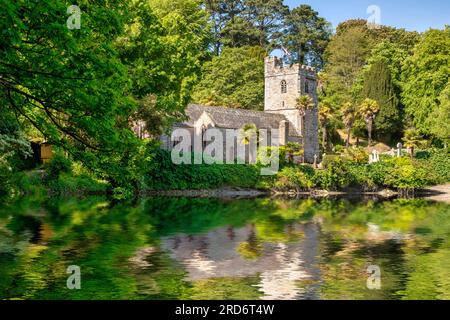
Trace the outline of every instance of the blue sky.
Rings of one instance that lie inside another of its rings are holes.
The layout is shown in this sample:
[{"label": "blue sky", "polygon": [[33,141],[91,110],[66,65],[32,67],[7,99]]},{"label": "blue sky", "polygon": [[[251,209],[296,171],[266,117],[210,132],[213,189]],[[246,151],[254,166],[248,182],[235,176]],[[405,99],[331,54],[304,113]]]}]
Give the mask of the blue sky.
[{"label": "blue sky", "polygon": [[402,28],[412,31],[425,31],[431,28],[437,28],[442,29],[446,24],[450,25],[450,0],[348,0],[285,0],[285,4],[289,5],[292,8],[304,4],[309,4],[325,18],[329,21],[336,27],[341,22],[353,18],[362,18],[367,19],[371,15],[366,13],[367,9],[370,5],[377,5],[381,10],[381,24]]}]

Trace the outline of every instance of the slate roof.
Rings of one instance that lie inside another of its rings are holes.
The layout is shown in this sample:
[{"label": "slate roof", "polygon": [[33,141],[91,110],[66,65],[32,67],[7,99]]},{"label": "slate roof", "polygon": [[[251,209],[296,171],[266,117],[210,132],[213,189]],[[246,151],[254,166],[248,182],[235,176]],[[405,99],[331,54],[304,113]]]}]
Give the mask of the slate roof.
[{"label": "slate roof", "polygon": [[[284,115],[269,113],[258,111],[211,106],[205,106],[192,104],[187,107],[186,112],[188,119],[180,125],[193,127],[195,120],[196,122],[205,111],[218,128],[240,129],[247,124],[255,124],[257,128],[266,129],[278,129],[281,121],[286,120]],[[295,130],[291,124],[290,127],[290,135],[295,136],[297,135]]]}]

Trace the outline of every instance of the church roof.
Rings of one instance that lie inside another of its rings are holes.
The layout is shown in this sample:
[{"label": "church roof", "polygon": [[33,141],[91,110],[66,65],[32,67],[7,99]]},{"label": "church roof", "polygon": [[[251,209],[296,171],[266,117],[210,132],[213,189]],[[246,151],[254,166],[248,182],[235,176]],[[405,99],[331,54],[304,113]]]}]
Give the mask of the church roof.
[{"label": "church roof", "polygon": [[[239,129],[243,127],[247,124],[255,124],[257,128],[266,129],[278,129],[281,121],[286,120],[284,115],[269,113],[258,111],[211,106],[207,106],[192,104],[187,107],[186,112],[188,119],[181,125],[190,126],[194,126],[194,124],[201,116],[204,112],[209,116],[216,126],[220,128]],[[290,129],[290,135],[296,135],[294,129],[291,124]]]}]

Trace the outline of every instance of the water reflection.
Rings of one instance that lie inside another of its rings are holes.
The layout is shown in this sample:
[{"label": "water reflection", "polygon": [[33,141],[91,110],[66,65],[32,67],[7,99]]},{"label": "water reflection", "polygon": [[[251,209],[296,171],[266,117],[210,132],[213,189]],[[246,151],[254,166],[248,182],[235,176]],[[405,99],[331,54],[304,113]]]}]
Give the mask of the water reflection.
[{"label": "water reflection", "polygon": [[317,279],[319,270],[315,260],[318,253],[318,227],[314,224],[293,224],[285,228],[284,232],[297,235],[298,238],[290,242],[263,242],[257,239],[255,225],[252,224],[241,228],[226,227],[216,229],[205,234],[192,236],[186,235],[180,235],[162,238],[161,249],[168,252],[171,258],[181,263],[187,272],[187,281],[195,281],[216,278],[226,278],[245,277],[258,275],[260,280],[257,286],[263,294],[262,299],[294,299],[306,296],[307,288],[298,285],[300,281]]},{"label": "water reflection", "polygon": [[[422,200],[394,200],[390,202],[334,200],[293,200],[271,199],[235,200],[153,198],[136,203],[112,203],[102,198],[72,199],[26,199],[0,208],[0,298],[45,299],[444,299],[450,298],[450,205],[443,203],[435,203]],[[73,264],[80,265],[82,273],[82,290],[68,290],[65,286],[67,277],[66,267]],[[378,265],[382,272],[382,290],[368,290],[366,286],[368,265]]]}]

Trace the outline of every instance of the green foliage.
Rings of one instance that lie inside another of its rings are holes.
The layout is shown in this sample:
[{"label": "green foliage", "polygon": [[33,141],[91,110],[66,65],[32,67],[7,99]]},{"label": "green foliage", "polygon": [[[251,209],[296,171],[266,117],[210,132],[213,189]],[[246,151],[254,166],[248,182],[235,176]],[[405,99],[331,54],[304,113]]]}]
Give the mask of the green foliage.
[{"label": "green foliage", "polygon": [[[62,152],[57,152],[48,164],[44,165],[45,172],[38,182],[38,184],[42,190],[37,190],[33,188],[26,182],[22,186],[22,192],[31,193],[41,192],[53,195],[59,195],[63,196],[74,195],[97,194],[98,193],[103,194],[107,192],[107,183],[104,181],[99,181],[93,177],[92,173],[91,173],[83,167],[81,163],[74,163],[66,156]],[[37,179],[35,175],[33,179]]]},{"label": "green foliage", "polygon": [[428,172],[428,179],[431,180],[431,183],[438,184],[442,184],[450,182],[450,153],[449,149],[430,149],[432,150],[420,151],[416,153],[416,159],[420,166]]},{"label": "green foliage", "polygon": [[148,124],[153,121],[154,130],[149,132],[159,132],[168,118],[180,115],[189,101],[193,86],[198,80],[202,61],[207,58],[210,39],[208,16],[200,1],[142,1],[82,1],[78,3],[82,13],[80,29],[70,30],[67,26],[67,2],[59,0],[30,2],[2,2],[0,28],[6,32],[0,41],[1,50],[0,79],[0,104],[5,112],[14,115],[22,131],[30,132],[32,127],[51,144],[65,149],[74,160],[81,161],[100,177],[109,179],[114,187],[120,185],[127,188],[137,183],[136,177],[140,177],[138,165],[146,162],[133,162],[141,144],[131,130],[130,123],[136,115],[136,110],[141,116],[150,114],[136,109],[137,102],[146,105],[146,98],[151,97],[153,103],[146,107],[154,112],[156,116],[143,118]]},{"label": "green foliage", "polygon": [[322,132],[322,146],[323,150],[327,150],[328,135],[329,135],[328,129],[334,121],[335,120],[334,113],[330,104],[326,102],[322,102],[319,106],[319,112],[318,117],[320,125],[320,128]]},{"label": "green foliage", "polygon": [[277,174],[277,178],[274,184],[274,189],[280,191],[306,191],[314,187],[314,171],[311,167],[307,166],[289,166],[284,168]]},{"label": "green foliage", "polygon": [[[376,64],[380,64],[384,67],[388,68],[390,72],[390,76],[392,83],[395,88],[397,94],[400,94],[402,78],[401,80],[402,67],[404,62],[408,57],[408,51],[402,48],[398,43],[394,43],[386,41],[383,41],[374,47],[367,62],[367,65],[364,69],[364,74],[370,71],[371,68]],[[414,46],[409,48],[410,50],[414,49]]]},{"label": "green foliage", "polygon": [[302,113],[315,107],[314,101],[313,98],[308,95],[302,95],[296,99],[296,108],[300,110]]},{"label": "green foliage", "polygon": [[[68,173],[61,173],[57,179],[45,182],[48,189],[48,193],[53,196],[55,195],[62,196],[87,195],[100,194],[106,194],[108,186],[105,182],[98,181],[91,176],[86,174],[79,175],[75,175]],[[127,198],[132,197],[128,193]]]},{"label": "green foliage", "polygon": [[424,168],[416,166],[412,160],[408,158],[395,158],[392,161],[393,167],[386,176],[384,181],[385,185],[401,189],[408,189],[421,188],[427,185],[428,180],[428,172]]},{"label": "green foliage", "polygon": [[377,101],[369,98],[367,98],[363,100],[363,101],[359,106],[358,110],[358,114],[365,122],[367,127],[368,135],[368,145],[370,146],[372,142],[372,140],[373,124],[375,119],[380,110],[380,107]]},{"label": "green foliage", "polygon": [[19,127],[13,116],[7,110],[3,110],[3,107],[0,107],[0,194],[7,193],[11,190],[12,184],[11,180],[15,171],[20,170],[24,159],[31,156],[31,150],[29,142],[28,142],[20,131]]},{"label": "green foliage", "polygon": [[322,69],[323,67],[323,57],[326,48],[330,40],[332,32],[331,24],[323,18],[319,16],[319,13],[315,11],[308,5],[301,5],[291,10],[286,16],[285,23],[287,28],[283,37],[282,42],[285,48],[289,50],[293,56],[292,62],[303,64],[307,64]]},{"label": "green foliage", "polygon": [[337,32],[332,39],[326,51],[327,63],[326,70],[328,77],[328,95],[336,95],[338,98],[337,104],[342,104],[348,101],[353,101],[353,96],[352,90],[359,74],[366,62],[374,43],[373,39],[370,35],[366,25],[360,26],[350,27]]},{"label": "green foliage", "polygon": [[367,164],[369,159],[369,155],[365,149],[363,148],[351,147],[353,148],[347,148],[344,150],[343,157],[345,160],[353,162],[359,164]]},{"label": "green foliage", "polygon": [[51,160],[45,167],[47,175],[47,179],[50,180],[54,180],[58,178],[61,173],[68,173],[70,174],[72,170],[72,164],[71,160],[67,158],[64,154],[60,153],[56,153]]},{"label": "green foliage", "polygon": [[414,149],[417,149],[425,146],[426,145],[426,141],[423,137],[419,132],[419,131],[413,128],[412,128],[405,130],[404,136],[402,140],[407,148],[411,148],[412,149],[412,153],[414,153]]},{"label": "green foliage", "polygon": [[[414,54],[405,61],[403,72],[403,89],[402,96],[406,113],[412,117],[414,125],[423,133],[428,134],[435,128],[436,123],[433,118],[440,107],[439,97],[449,83],[450,65],[450,25],[443,30],[430,30],[424,33],[421,40],[414,49]],[[444,104],[443,108],[448,108]],[[442,133],[438,135],[442,138]],[[446,132],[447,136],[449,132]]]},{"label": "green foliage", "polygon": [[435,163],[429,164],[406,157],[401,158],[386,158],[379,162],[368,165],[358,165],[348,164],[349,171],[354,178],[354,183],[367,189],[374,190],[381,188],[408,189],[417,189],[425,187],[427,185],[433,185],[437,183],[441,183],[448,182],[448,175],[445,182],[445,175],[443,179],[436,179],[437,172],[441,170],[450,169],[449,164],[443,159],[437,158]]},{"label": "green foliage", "polygon": [[294,148],[289,150],[288,151],[287,146],[271,147],[259,147],[258,152],[257,161],[258,165],[264,166],[278,160],[280,167],[282,167],[287,164],[287,160],[289,160],[289,155],[288,157],[289,152],[300,152],[296,145],[290,145]]},{"label": "green foliage", "polygon": [[419,189],[429,185],[441,184],[450,182],[450,159],[448,150],[439,150],[423,151],[418,153],[418,159],[412,159],[408,157],[398,158],[382,157],[380,162],[367,164],[367,154],[363,149],[350,148],[342,158],[335,156],[328,156],[322,163],[324,170],[315,170],[310,167],[300,166],[291,166],[283,168],[272,183],[272,187],[276,190],[285,191],[302,191],[317,188],[327,190],[336,190],[345,188],[350,186],[362,188],[363,190],[370,191],[378,190],[382,188],[403,189]]},{"label": "green foliage", "polygon": [[301,144],[294,142],[289,142],[286,144],[287,145],[283,147],[285,151],[285,154],[289,163],[293,163],[295,157],[303,156],[304,154],[304,149],[301,145]]},{"label": "green foliage", "polygon": [[125,140],[128,129],[120,126],[119,117],[128,114],[131,106],[122,92],[127,89],[126,70],[118,58],[113,41],[123,32],[124,26],[129,16],[123,1],[110,1],[106,4],[102,1],[83,2],[79,4],[83,14],[81,30],[69,30],[66,25],[67,15],[67,2],[58,0],[57,1],[17,2],[1,2],[7,7],[1,9],[0,28],[7,31],[7,35],[1,39],[1,61],[0,70],[2,93],[0,97],[1,104],[10,110],[28,126],[33,126],[52,143],[64,146],[79,158],[86,158],[95,150],[100,157],[101,152],[114,147],[119,140]]},{"label": "green foliage", "polygon": [[348,165],[348,169],[353,178],[353,185],[362,187],[365,191],[374,191],[381,188],[385,185],[385,177],[389,174],[391,167],[382,162],[378,162],[370,165],[358,164]]},{"label": "green foliage", "polygon": [[[401,124],[405,121],[400,100],[402,80],[402,66],[408,55],[412,53],[415,45],[419,39],[419,33],[383,26],[377,26],[377,28],[368,28],[367,21],[362,19],[344,21],[338,27],[326,51],[326,81],[324,85],[325,90],[321,99],[330,102],[336,107],[340,107],[347,103],[356,104],[366,98],[375,99],[380,105],[380,112],[375,122],[376,132],[383,138],[389,139],[393,136],[398,136],[402,128]],[[356,118],[352,126],[347,129],[357,135],[363,135],[364,122]]]},{"label": "green foliage", "polygon": [[393,134],[401,128],[399,98],[391,78],[391,72],[383,62],[375,62],[365,74],[363,91],[362,93],[363,97],[375,100],[379,106],[379,111],[374,122],[374,126],[378,134]]},{"label": "green foliage", "polygon": [[127,25],[126,34],[118,40],[121,58],[128,67],[130,81],[132,81],[132,93],[135,98],[141,99],[150,94],[155,95],[156,99],[156,110],[162,110],[167,114],[172,114],[177,111],[182,112],[190,99],[191,92],[199,77],[202,63],[208,56],[207,52],[210,41],[210,34],[208,30],[208,16],[198,0],[178,0],[174,1],[162,0],[154,0],[150,1],[139,1],[130,9],[135,13],[131,24]]},{"label": "green foliage", "polygon": [[242,48],[225,48],[220,56],[213,58],[211,62],[206,62],[203,67],[203,75],[202,79],[195,89],[193,96],[193,100],[198,103],[209,105],[223,106],[257,110],[262,110],[264,102],[264,60],[258,52],[262,50],[254,47],[244,47]]},{"label": "green foliage", "polygon": [[321,189],[326,190],[335,190],[344,188],[350,185],[352,178],[347,169],[345,164],[346,163],[339,159],[337,159],[329,163],[324,170],[316,170],[314,177],[314,184]]},{"label": "green foliage", "polygon": [[248,165],[229,165],[225,164],[221,165],[217,164],[209,165],[204,164],[200,165],[190,165],[184,164],[180,165],[176,165],[172,163],[170,152],[165,150],[155,149],[155,155],[154,159],[155,167],[145,175],[145,183],[149,189],[158,190],[173,190],[196,189],[213,189],[227,186],[231,187],[254,188],[258,183],[261,177],[259,167]]},{"label": "green foliage", "polygon": [[442,92],[439,98],[439,105],[432,112],[430,116],[430,132],[436,137],[441,140],[448,145],[450,142],[450,81],[446,84],[446,88]]},{"label": "green foliage", "polygon": [[256,29],[252,24],[252,22],[247,19],[243,16],[233,16],[230,20],[226,21],[223,28],[220,33],[220,39],[219,46],[232,47],[255,46],[259,45],[258,31]]},{"label": "green foliage", "polygon": [[283,0],[245,0],[244,14],[254,27],[255,33],[258,39],[260,46],[265,49],[269,49],[279,34],[285,16],[289,11],[289,7],[283,3]]}]

